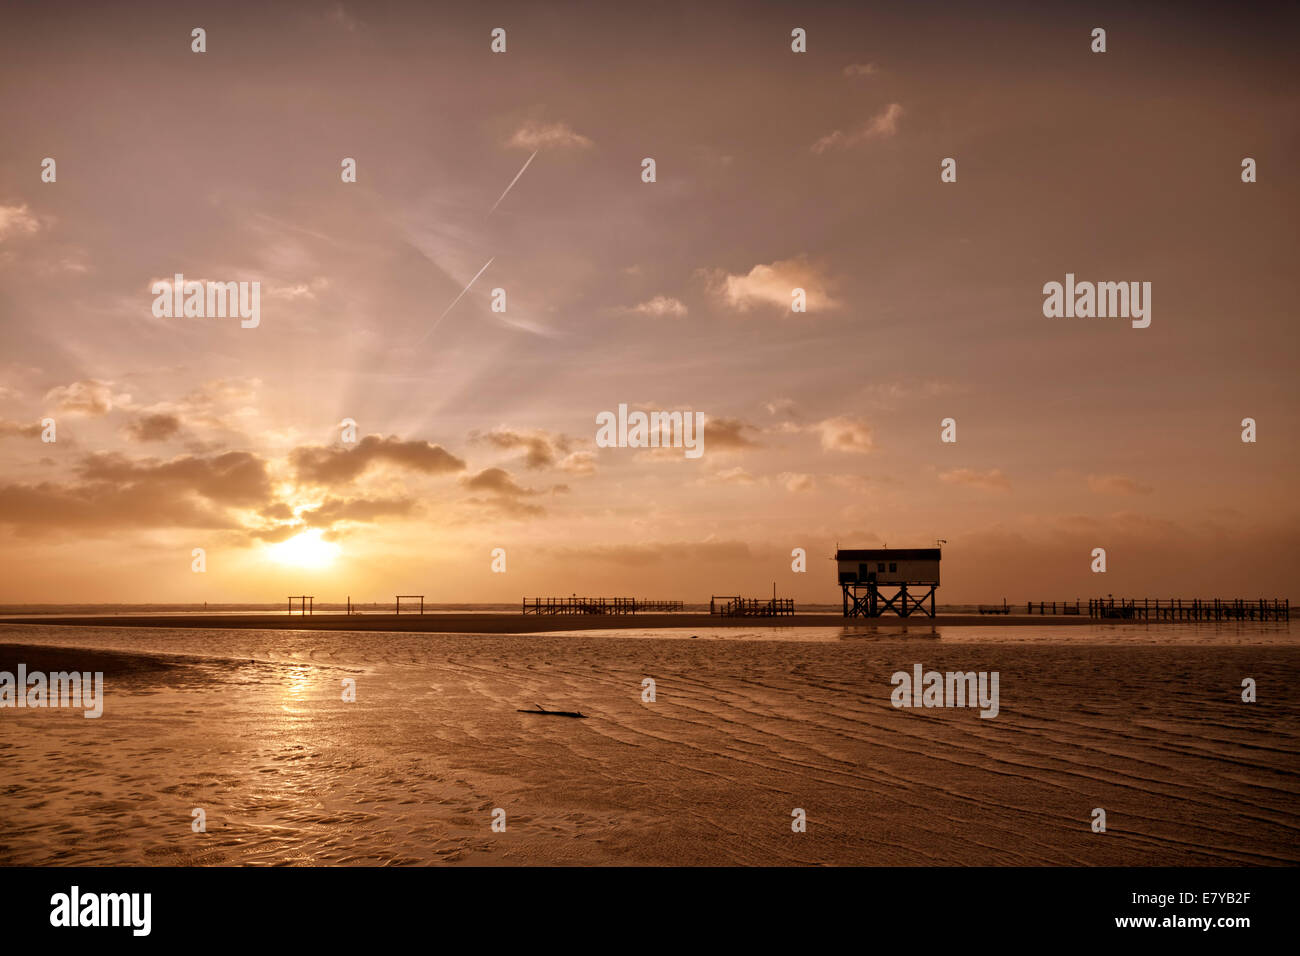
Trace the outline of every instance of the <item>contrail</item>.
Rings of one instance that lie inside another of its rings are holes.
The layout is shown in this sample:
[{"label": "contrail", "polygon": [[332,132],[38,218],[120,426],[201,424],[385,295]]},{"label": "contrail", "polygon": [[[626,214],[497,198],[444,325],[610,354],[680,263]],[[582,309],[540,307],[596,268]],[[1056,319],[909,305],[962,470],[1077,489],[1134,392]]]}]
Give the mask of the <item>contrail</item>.
[{"label": "contrail", "polygon": [[490,216],[522,175],[537,154],[538,150],[535,150],[526,161],[512,181],[506,188],[493,206],[489,211],[488,215]]},{"label": "contrail", "polygon": [[422,337],[420,341],[422,342],[442,320],[455,306],[474,283],[492,263],[495,257],[491,257],[488,261],[469,282],[442,314],[429,328]]}]

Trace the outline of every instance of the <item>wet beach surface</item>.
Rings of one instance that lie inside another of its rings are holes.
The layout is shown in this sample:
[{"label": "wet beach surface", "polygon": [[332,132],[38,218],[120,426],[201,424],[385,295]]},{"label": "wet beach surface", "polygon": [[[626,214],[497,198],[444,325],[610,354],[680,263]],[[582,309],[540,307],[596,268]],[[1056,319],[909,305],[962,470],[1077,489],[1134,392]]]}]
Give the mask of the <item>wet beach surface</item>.
[{"label": "wet beach surface", "polygon": [[[0,626],[0,669],[104,671],[104,716],[89,720],[76,708],[0,709],[0,863],[9,864],[1077,864],[1294,864],[1300,861],[1300,712],[1292,691],[1300,674],[1300,649],[1282,628],[1052,628],[868,630],[814,629],[511,635],[53,627],[27,624]],[[891,674],[919,663],[927,670],[998,671],[1000,713],[986,720],[973,708],[898,709],[890,704]],[[584,712],[585,721],[516,712],[537,707]],[[1242,678],[1258,682],[1258,702],[1241,702]],[[1092,811],[1106,810],[1107,833],[1091,832]],[[807,811],[807,833],[790,830],[795,808]],[[206,812],[207,833],[191,831],[194,808]],[[496,807],[507,814],[504,834],[490,828]],[[655,702],[642,702],[644,679],[655,681]],[[345,679],[355,680],[356,702],[342,700]]]}]

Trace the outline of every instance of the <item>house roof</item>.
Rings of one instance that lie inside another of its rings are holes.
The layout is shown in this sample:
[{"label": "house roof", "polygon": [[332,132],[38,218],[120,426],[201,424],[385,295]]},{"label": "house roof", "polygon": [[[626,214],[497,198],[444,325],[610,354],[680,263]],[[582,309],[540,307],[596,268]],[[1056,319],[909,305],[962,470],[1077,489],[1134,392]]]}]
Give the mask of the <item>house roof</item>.
[{"label": "house roof", "polygon": [[838,561],[879,561],[883,560],[904,561],[940,561],[942,551],[938,548],[904,549],[862,549],[838,550],[834,558]]}]

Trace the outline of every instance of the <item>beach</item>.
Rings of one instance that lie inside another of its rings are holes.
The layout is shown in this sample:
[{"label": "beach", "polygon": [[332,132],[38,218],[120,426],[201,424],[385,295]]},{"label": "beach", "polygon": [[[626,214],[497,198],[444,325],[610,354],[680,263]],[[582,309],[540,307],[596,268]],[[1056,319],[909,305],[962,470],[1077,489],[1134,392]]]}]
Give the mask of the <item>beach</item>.
[{"label": "beach", "polygon": [[[38,617],[0,617],[0,624],[26,624],[37,620],[46,625],[86,627],[161,627],[191,629],[233,628],[267,630],[408,631],[438,633],[518,634],[557,631],[596,630],[736,628],[744,629],[840,627],[846,622],[841,614],[799,614],[774,618],[717,616],[704,613],[597,614],[527,615],[518,613],[336,614],[242,614],[213,615],[194,612],[183,614],[42,615]],[[908,618],[884,617],[859,621],[862,627],[894,629],[925,628],[935,625],[977,627],[1098,625],[1087,616],[948,614],[930,618],[920,615]]]},{"label": "beach", "polygon": [[[336,630],[332,622],[282,618],[275,624],[59,626],[30,623],[0,625],[0,669],[104,671],[105,702],[98,720],[69,709],[0,709],[0,860],[1,864],[928,865],[1293,865],[1300,861],[1300,711],[1292,693],[1300,663],[1290,626],[1164,626],[959,625],[937,622],[910,629],[733,625],[714,619],[697,631],[624,621],[624,631],[582,630],[589,620],[528,618],[529,634]],[[999,673],[1001,706],[992,720],[971,707],[895,708],[891,674],[926,669]],[[519,712],[534,708],[582,712],[585,720]],[[1241,701],[1244,677],[1257,681],[1258,701]],[[1097,808],[1105,810],[1106,832],[1092,830]],[[192,829],[195,809],[203,810],[206,833]],[[791,830],[798,809],[806,815],[806,832]],[[491,828],[497,810],[504,811],[504,833]],[[355,681],[355,701],[343,700],[347,680]]]}]

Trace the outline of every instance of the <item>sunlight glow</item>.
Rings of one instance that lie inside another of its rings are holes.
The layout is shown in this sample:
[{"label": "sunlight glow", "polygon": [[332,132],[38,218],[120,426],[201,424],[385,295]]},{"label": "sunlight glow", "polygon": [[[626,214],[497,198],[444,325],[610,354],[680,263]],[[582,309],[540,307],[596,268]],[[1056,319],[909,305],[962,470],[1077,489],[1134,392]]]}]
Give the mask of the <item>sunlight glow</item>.
[{"label": "sunlight glow", "polygon": [[322,539],[323,532],[320,528],[304,531],[285,541],[269,546],[268,551],[274,561],[299,567],[316,568],[328,566],[341,551],[337,544]]}]

